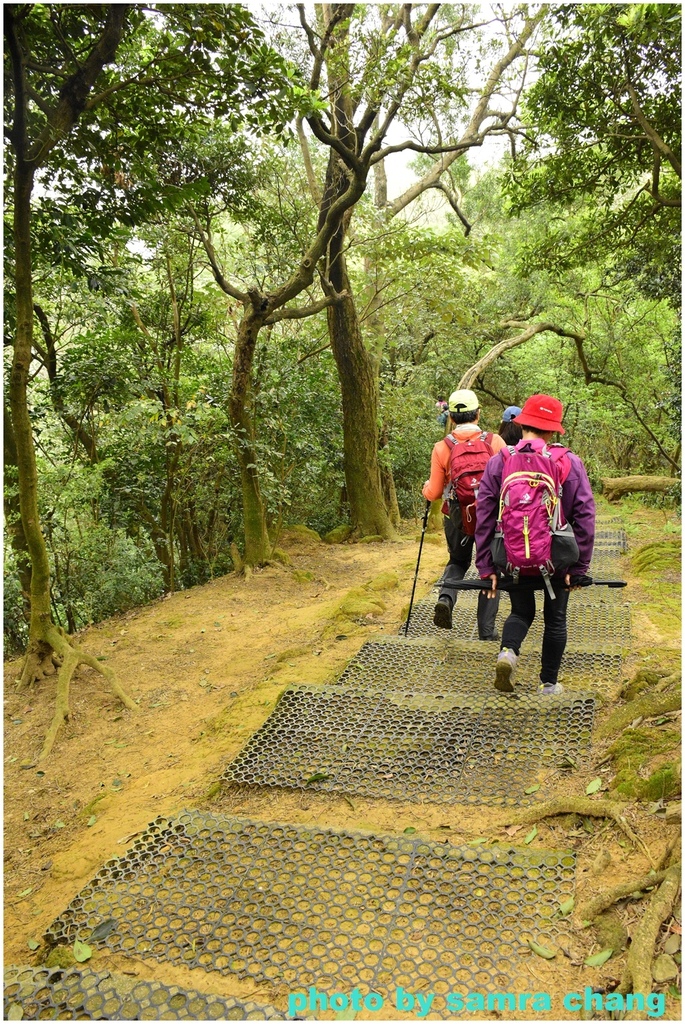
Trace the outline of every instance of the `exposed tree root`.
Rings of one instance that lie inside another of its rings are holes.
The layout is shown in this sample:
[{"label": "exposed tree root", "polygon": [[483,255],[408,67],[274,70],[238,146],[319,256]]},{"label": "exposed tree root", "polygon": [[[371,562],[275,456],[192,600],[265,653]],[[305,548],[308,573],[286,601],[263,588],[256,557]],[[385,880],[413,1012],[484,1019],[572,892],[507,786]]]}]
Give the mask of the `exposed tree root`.
[{"label": "exposed tree root", "polygon": [[[654,893],[631,943],[626,964],[618,990],[622,995],[629,992],[639,993],[646,997],[652,991],[653,983],[651,970],[655,947],[661,925],[671,913],[678,894],[680,882],[680,864],[668,868],[658,891]],[[646,1019],[646,1012],[635,1009],[628,1015],[628,1019]]]},{"label": "exposed tree root", "polygon": [[[638,717],[647,718],[681,709],[681,689],[679,687],[668,694],[661,694],[651,693],[631,701],[627,704],[615,710],[596,730],[595,737],[598,740],[614,736],[630,725]],[[674,683],[679,678],[680,672],[670,677]]]},{"label": "exposed tree root", "polygon": [[532,824],[543,818],[567,814],[578,814],[582,816],[600,817],[612,819],[635,846],[643,852],[653,869],[656,864],[651,853],[643,841],[634,831],[622,815],[620,809],[621,805],[608,800],[595,800],[585,797],[561,797],[532,807],[519,812],[509,819],[507,823],[518,824]]},{"label": "exposed tree root", "polygon": [[601,913],[620,900],[649,888],[657,887],[667,876],[669,869],[645,875],[637,879],[622,883],[603,892],[578,908],[577,913],[581,920],[591,922]]},{"label": "exposed tree root", "polygon": [[47,628],[45,639],[29,648],[17,685],[17,689],[24,689],[54,671],[56,664],[60,666],[58,671],[55,713],[48,731],[38,760],[43,761],[48,757],[60,728],[69,716],[69,687],[76,668],[81,664],[85,664],[97,671],[107,679],[114,694],[129,710],[136,711],[137,706],[120,685],[113,670],[72,642],[61,629],[51,625]]}]

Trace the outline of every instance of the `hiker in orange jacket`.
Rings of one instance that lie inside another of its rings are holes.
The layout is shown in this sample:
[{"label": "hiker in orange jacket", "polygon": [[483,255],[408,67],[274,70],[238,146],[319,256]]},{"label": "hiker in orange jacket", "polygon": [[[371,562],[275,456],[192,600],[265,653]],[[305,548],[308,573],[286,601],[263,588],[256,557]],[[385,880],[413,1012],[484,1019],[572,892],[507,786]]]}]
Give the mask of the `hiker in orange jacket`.
[{"label": "hiker in orange jacket", "polygon": [[[453,466],[458,465],[460,455],[468,456],[473,450],[476,467],[480,459],[480,475],[488,458],[498,453],[505,444],[498,434],[483,432],[479,424],[480,409],[478,398],[472,390],[462,389],[454,392],[449,399],[449,410],[452,432],[434,446],[431,459],[431,474],[422,491],[425,498],[431,501],[443,497],[444,529],[450,558],[446,567],[440,592],[434,613],[434,624],[441,628],[452,628],[452,613],[457,593],[454,584],[462,579],[470,567],[473,555],[475,522],[470,522],[474,509],[467,508],[468,523],[464,523],[465,508],[453,494]],[[484,594],[479,593],[477,617],[479,638],[483,640],[500,640],[494,626],[499,604],[496,600],[488,601]],[[453,454],[459,448],[459,456],[455,459]],[[469,450],[460,448],[468,443]]]}]

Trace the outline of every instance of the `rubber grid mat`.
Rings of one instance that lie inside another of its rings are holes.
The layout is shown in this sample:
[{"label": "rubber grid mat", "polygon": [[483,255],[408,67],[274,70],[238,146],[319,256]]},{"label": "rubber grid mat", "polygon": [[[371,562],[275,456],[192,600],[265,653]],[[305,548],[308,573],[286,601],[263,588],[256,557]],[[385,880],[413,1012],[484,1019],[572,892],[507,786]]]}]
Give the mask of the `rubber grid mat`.
[{"label": "rubber grid mat", "polygon": [[529,957],[528,940],[557,943],[569,925],[558,915],[559,904],[573,895],[575,862],[573,852],[530,851],[501,846],[470,848],[397,837],[220,818],[207,813],[188,812],[171,821],[159,817],[121,859],[108,862],[52,925],[46,939],[70,944],[79,935],[87,935],[101,920],[113,918],[117,925],[104,942],[109,949],[282,984],[292,991],[314,985],[322,992],[359,989],[390,995],[398,984],[413,991],[426,987],[437,994],[433,1010],[445,1009],[445,993],[463,985],[472,990],[508,991],[520,968],[520,953]]},{"label": "rubber grid mat", "polygon": [[[4,1019],[44,1020],[49,1019],[108,1020],[285,1020],[287,1016],[272,1007],[259,1005],[253,1002],[202,994],[155,982],[141,981],[114,974],[83,969],[8,967],[4,974]],[[21,1007],[22,1018],[8,1016],[12,1007]]]},{"label": "rubber grid mat", "polygon": [[230,783],[312,789],[374,797],[443,803],[465,802],[511,806],[532,801],[523,791],[570,759],[576,765],[583,760],[589,749],[595,702],[592,696],[565,693],[552,700],[538,696],[504,695],[484,685],[481,693],[418,693],[406,696],[397,690],[299,684],[287,688],[269,718],[224,772],[222,779]]},{"label": "rubber grid mat", "polygon": [[[366,642],[336,682],[340,685],[377,688],[385,687],[403,694],[418,692],[450,692],[457,690],[461,693],[480,692],[493,683],[495,659],[500,645],[480,641],[452,643],[438,646],[428,638],[408,639],[401,637],[390,637]],[[565,652],[560,671],[561,681],[576,690],[600,689],[620,679],[623,660],[620,648],[605,643],[599,651],[589,652],[570,644]],[[536,692],[539,680],[540,661],[539,650],[522,649],[516,670],[516,684],[524,692]]]},{"label": "rubber grid mat", "polygon": [[[619,650],[628,648],[630,644],[630,612],[628,607],[615,599],[592,595],[592,602],[582,591],[571,595],[567,613],[568,635],[574,646],[585,648],[591,652],[601,650],[607,645]],[[413,606],[407,637],[426,637],[452,642],[456,640],[478,640],[478,634],[476,617],[477,598],[469,594],[465,601],[463,593],[459,595],[454,608],[452,629],[448,631],[435,626],[433,622],[434,609],[439,591],[437,586],[425,597]],[[542,595],[536,595],[536,617],[527,635],[527,643],[541,643],[543,627],[542,608]],[[502,597],[497,621],[499,632],[510,607],[508,600]],[[405,625],[400,626],[399,635],[404,636]]]}]

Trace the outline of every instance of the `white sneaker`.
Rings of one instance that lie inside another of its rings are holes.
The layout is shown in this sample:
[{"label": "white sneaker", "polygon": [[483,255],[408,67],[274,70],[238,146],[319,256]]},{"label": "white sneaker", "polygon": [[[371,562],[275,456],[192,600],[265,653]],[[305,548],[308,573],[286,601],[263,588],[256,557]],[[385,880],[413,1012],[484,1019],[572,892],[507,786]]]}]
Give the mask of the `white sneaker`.
[{"label": "white sneaker", "polygon": [[511,676],[517,662],[517,656],[513,650],[505,648],[500,651],[497,659],[496,668],[495,687],[498,691],[503,692],[510,693],[514,691],[514,687],[511,681]]},{"label": "white sneaker", "polygon": [[549,695],[560,694],[564,692],[563,686],[559,683],[553,684],[540,682],[538,693],[545,695]]}]

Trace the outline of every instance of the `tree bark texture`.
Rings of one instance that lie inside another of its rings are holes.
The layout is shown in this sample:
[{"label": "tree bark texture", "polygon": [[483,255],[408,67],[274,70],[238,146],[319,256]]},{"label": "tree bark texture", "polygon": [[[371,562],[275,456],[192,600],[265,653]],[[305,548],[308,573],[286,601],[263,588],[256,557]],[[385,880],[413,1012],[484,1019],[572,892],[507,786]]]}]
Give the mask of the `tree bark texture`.
[{"label": "tree bark texture", "polygon": [[229,403],[229,412],[235,437],[236,455],[240,470],[244,517],[245,563],[250,566],[263,564],[270,558],[272,549],[267,530],[265,511],[261,493],[256,459],[254,421],[252,409],[252,368],[257,338],[264,321],[263,315],[258,315],[254,307],[259,304],[256,296],[250,296],[253,300],[246,310],[239,328],[235,346],[232,385]]}]

